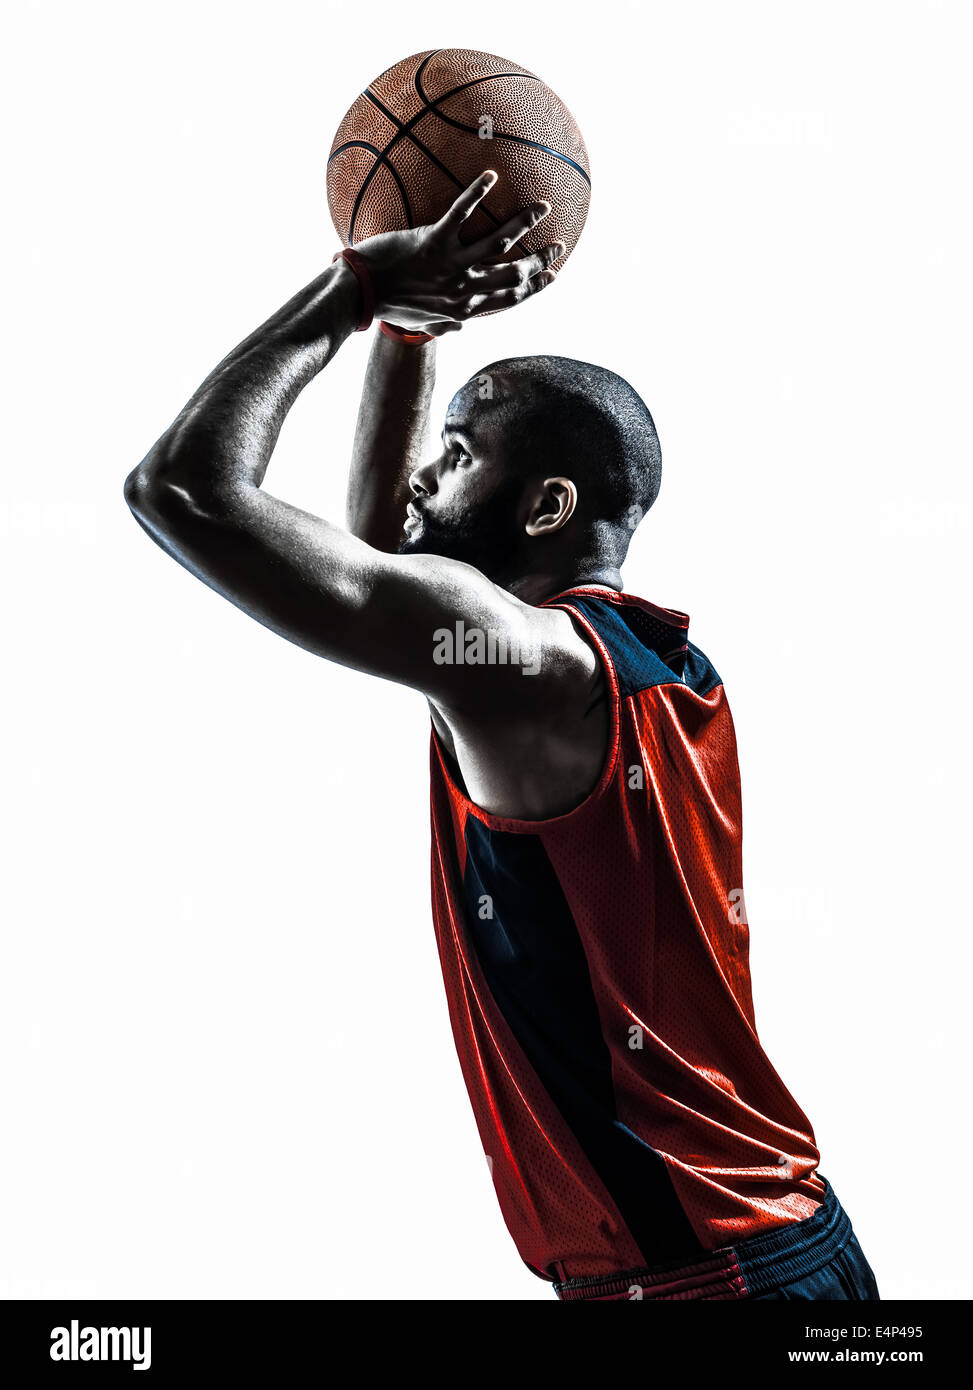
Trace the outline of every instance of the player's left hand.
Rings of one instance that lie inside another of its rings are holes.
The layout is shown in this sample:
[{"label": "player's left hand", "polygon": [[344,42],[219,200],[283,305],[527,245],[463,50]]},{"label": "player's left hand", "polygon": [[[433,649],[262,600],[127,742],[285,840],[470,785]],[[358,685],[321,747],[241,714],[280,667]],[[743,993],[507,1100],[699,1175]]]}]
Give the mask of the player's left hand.
[{"label": "player's left hand", "polygon": [[552,210],[547,202],[532,203],[486,236],[466,245],[459,240],[460,229],[497,180],[496,172],[487,170],[462,192],[438,223],[414,229],[379,234],[356,244],[354,249],[364,258],[372,275],[376,316],[407,330],[438,335],[459,329],[470,318],[513,306],[552,283],[557,273],[549,268],[565,252],[563,243],[551,243],[532,255],[499,264],[488,264],[488,260],[502,255]]}]

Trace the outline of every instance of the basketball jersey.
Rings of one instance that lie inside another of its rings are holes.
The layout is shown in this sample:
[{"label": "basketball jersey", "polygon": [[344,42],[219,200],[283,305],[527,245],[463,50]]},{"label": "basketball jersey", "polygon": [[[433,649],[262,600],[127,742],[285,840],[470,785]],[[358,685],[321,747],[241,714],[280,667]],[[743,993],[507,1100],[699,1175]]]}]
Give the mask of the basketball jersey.
[{"label": "basketball jersey", "polygon": [[565,1280],[681,1261],[809,1217],[825,1196],[813,1130],[761,1047],[754,1022],[742,877],[741,794],[734,727],[722,681],[703,652],[688,640],[689,617],[626,593],[578,586],[545,602],[571,614],[604,665],[610,701],[610,746],[598,783],[575,810],[536,822],[492,815],[473,804],[458,784],[434,730],[431,739],[432,900],[434,921],[455,1045],[504,1219],[523,1260],[542,1278]]}]

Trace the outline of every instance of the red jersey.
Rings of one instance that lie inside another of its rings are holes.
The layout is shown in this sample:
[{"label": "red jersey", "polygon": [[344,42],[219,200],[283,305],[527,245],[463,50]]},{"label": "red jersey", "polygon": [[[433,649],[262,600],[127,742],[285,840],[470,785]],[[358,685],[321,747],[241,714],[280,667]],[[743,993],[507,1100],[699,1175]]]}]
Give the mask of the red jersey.
[{"label": "red jersey", "polygon": [[605,665],[611,710],[609,751],[599,782],[578,808],[541,822],[493,816],[473,804],[458,785],[434,730],[431,745],[432,903],[454,1040],[502,1212],[522,1258],[536,1273],[553,1280],[609,1274],[694,1257],[805,1218],[814,1212],[826,1192],[812,1129],[757,1039],[751,993],[748,928],[743,904],[740,783],[734,727],[722,681],[703,652],[688,640],[689,617],[626,593],[579,586],[545,602],[572,614]]}]

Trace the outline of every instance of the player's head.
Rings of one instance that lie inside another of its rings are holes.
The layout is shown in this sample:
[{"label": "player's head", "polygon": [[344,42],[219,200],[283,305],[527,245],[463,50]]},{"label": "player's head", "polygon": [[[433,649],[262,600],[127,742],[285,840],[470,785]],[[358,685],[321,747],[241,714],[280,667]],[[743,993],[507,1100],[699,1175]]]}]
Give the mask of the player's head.
[{"label": "player's head", "polygon": [[564,574],[574,566],[616,569],[623,563],[634,529],[656,499],[661,481],[661,454],[652,415],[635,390],[620,376],[600,366],[555,356],[530,356],[497,361],[478,372],[453,397],[446,415],[440,456],[415,471],[410,478],[413,497],[400,553],[433,553],[472,563],[499,584],[536,573]]}]

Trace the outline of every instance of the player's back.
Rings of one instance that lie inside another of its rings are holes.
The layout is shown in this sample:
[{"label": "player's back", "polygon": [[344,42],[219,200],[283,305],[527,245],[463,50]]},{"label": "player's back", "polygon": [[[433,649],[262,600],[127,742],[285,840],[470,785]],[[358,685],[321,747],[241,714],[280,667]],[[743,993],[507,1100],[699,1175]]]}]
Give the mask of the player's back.
[{"label": "player's back", "polygon": [[689,1259],[810,1217],[826,1195],[812,1128],[760,1046],[754,1023],[743,890],[740,780],[733,723],[722,681],[703,652],[688,640],[688,617],[628,594],[578,587],[547,601],[568,611],[605,664],[611,707],[609,751],[600,780],[577,809],[544,821],[525,821],[490,815],[469,801],[433,732],[431,751],[433,913],[457,1050],[505,1220],[524,1260],[543,1277],[561,1280]]}]

